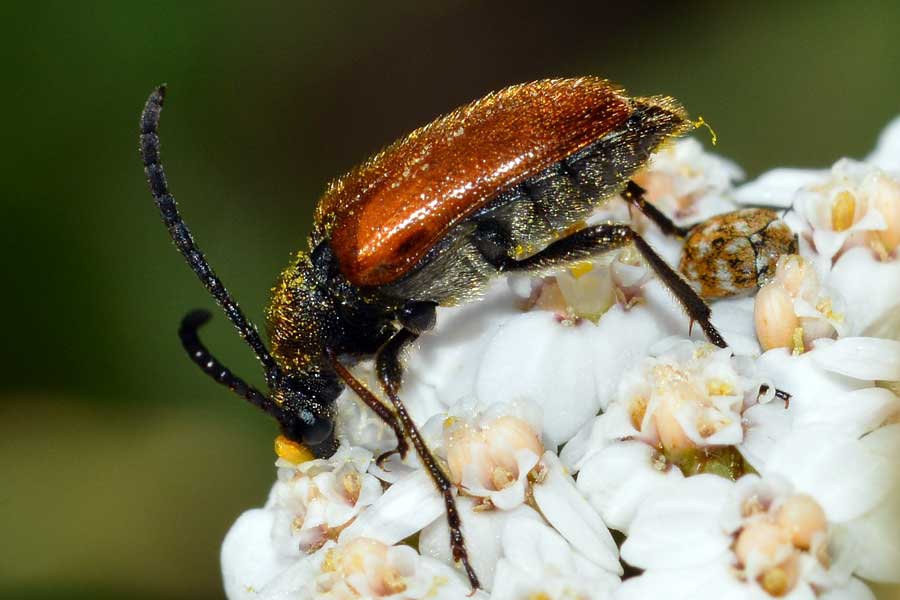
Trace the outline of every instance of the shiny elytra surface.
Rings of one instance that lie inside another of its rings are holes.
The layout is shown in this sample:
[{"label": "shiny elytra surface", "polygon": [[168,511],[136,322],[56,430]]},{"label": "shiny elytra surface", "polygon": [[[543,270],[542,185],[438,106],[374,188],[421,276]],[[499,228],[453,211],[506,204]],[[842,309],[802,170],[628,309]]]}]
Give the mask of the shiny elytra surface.
[{"label": "shiny elytra surface", "polygon": [[360,286],[383,286],[403,276],[439,241],[446,231],[486,204],[500,192],[550,166],[613,131],[632,113],[631,101],[605,80],[594,78],[545,80],[509,87],[460,108],[401,139],[330,185],[317,207],[313,243],[329,237],[342,272],[351,283]]}]

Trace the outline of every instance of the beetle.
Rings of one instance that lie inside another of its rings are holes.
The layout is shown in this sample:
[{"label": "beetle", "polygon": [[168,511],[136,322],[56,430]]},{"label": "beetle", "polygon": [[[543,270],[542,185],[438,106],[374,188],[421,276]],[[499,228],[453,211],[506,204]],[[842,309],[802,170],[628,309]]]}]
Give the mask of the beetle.
[{"label": "beetle", "polygon": [[[508,87],[457,109],[397,141],[329,185],[316,209],[307,251],[301,251],[277,279],[266,314],[270,350],[219,279],[196,244],[170,193],[160,158],[159,121],[165,95],[164,85],[150,93],[140,119],[140,148],[149,188],[175,245],[261,362],[270,393],[260,392],[221,364],[200,341],[197,330],[210,318],[206,311],[193,311],[183,319],[179,332],[183,347],[203,371],[273,417],[287,442],[301,445],[317,457],[327,457],[337,449],[333,430],[335,400],[347,385],[396,433],[398,454],[405,456],[411,444],[444,499],[454,560],[460,562],[474,590],[480,585],[468,558],[450,481],[422,438],[399,397],[404,349],[435,325],[437,306],[451,306],[476,299],[490,279],[511,271],[547,275],[566,266],[632,244],[715,346],[727,347],[724,339],[709,320],[710,309],[697,293],[627,224],[584,225],[584,219],[602,202],[618,193],[670,234],[678,232],[672,222],[643,198],[643,190],[630,178],[662,144],[694,127],[681,105],[670,97],[632,97],[602,78],[546,79]],[[377,378],[388,402],[383,402],[350,372],[351,362],[374,356]]]},{"label": "beetle", "polygon": [[684,231],[685,241],[679,269],[696,288],[701,296],[707,299],[731,297],[754,292],[768,282],[774,275],[778,258],[783,255],[796,254],[798,250],[798,240],[786,223],[780,219],[775,211],[765,208],[747,208],[714,216]]}]

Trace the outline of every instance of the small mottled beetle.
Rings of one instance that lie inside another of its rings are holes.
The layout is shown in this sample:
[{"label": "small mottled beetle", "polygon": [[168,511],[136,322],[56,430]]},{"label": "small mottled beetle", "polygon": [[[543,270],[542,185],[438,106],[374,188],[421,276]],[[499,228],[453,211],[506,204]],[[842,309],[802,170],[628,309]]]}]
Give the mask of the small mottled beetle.
[{"label": "small mottled beetle", "polygon": [[[643,190],[629,179],[662,143],[693,128],[683,108],[669,97],[632,98],[600,78],[545,80],[509,87],[460,108],[401,139],[331,184],[317,206],[307,252],[300,252],[278,279],[266,315],[271,352],[212,270],[177,210],[160,162],[158,128],[165,88],[152,92],[141,115],[140,147],[150,189],[175,245],[261,362],[270,394],[262,393],[224,367],[199,340],[198,329],[210,318],[206,311],[193,311],[183,319],[179,333],[185,350],[203,371],[276,419],[283,435],[279,442],[319,457],[329,457],[338,446],[334,435],[335,401],[346,384],[395,432],[401,456],[411,443],[444,499],[454,560],[460,561],[474,590],[480,583],[469,562],[451,483],[400,401],[402,351],[435,324],[437,306],[450,306],[477,298],[490,279],[507,272],[550,274],[571,264],[632,244],[714,345],[726,347],[725,341],[709,320],[710,309],[698,295],[628,224],[582,225],[585,218],[606,199],[619,193],[669,234],[678,229],[643,197]],[[352,374],[347,364],[374,355],[378,380],[389,402],[383,402]]]},{"label": "small mottled beetle", "polygon": [[694,226],[687,232],[679,269],[695,286],[702,297],[711,299],[735,296],[754,292],[774,276],[777,261],[781,255],[798,253],[798,244],[796,236],[774,211],[762,208],[748,208],[712,217]]}]

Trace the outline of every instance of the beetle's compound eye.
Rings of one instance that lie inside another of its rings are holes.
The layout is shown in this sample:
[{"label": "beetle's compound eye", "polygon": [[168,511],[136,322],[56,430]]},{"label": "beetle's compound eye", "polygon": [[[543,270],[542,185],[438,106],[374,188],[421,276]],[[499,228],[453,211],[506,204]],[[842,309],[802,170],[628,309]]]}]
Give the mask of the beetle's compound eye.
[{"label": "beetle's compound eye", "polygon": [[332,433],[334,428],[334,420],[318,417],[309,411],[302,411],[300,417],[303,422],[302,431],[302,443],[310,447],[319,445],[328,440]]}]

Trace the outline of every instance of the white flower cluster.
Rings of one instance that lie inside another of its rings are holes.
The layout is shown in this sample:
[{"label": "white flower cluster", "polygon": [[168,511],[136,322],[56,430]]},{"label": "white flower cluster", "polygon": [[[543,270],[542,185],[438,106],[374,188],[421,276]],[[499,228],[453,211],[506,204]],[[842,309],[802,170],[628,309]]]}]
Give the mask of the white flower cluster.
[{"label": "white flower cluster", "polygon": [[[783,207],[783,218],[799,238],[799,255],[783,256],[760,292],[713,303],[713,321],[731,345],[723,350],[704,342],[672,297],[633,251],[626,250],[549,278],[500,280],[482,301],[439,311],[438,325],[410,354],[401,397],[453,483],[469,556],[483,587],[473,595],[451,555],[443,501],[414,454],[378,466],[372,458],[395,445],[393,434],[348,390],[339,400],[341,449],[330,459],[295,463],[279,458],[278,478],[264,508],[246,511],[230,530],[222,548],[222,566],[229,599],[460,599],[470,597],[504,600],[770,598],[873,598],[865,582],[900,583],[900,400],[896,395],[900,373],[900,119],[888,128],[868,161],[839,160],[829,171],[775,170],[739,188],[740,169],[687,139],[665,148],[637,178],[653,202],[684,225],[751,204]],[[666,236],[638,217],[634,224],[671,264],[677,264],[683,242]],[[625,202],[614,198],[596,218],[629,217]],[[365,364],[356,371],[377,390]]]}]

